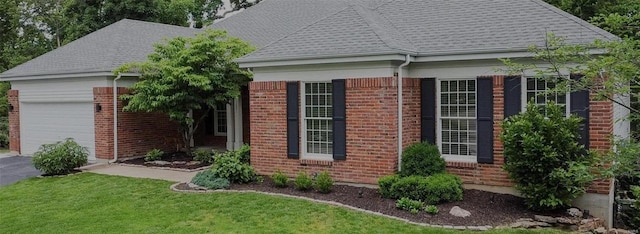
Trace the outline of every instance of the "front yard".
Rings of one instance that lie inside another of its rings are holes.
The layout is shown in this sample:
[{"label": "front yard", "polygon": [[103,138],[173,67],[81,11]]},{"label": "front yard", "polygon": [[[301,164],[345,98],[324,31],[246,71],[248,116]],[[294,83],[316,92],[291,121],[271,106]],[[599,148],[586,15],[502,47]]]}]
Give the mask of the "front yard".
[{"label": "front yard", "polygon": [[[152,233],[202,233],[206,232],[225,233],[419,233],[458,233],[452,230],[431,229],[341,208],[294,199],[248,193],[185,194],[169,191],[171,182],[100,175],[89,173],[83,173],[70,176],[55,178],[35,178],[12,185],[0,188],[0,233]],[[486,233],[530,233],[523,230],[495,230]]]}]

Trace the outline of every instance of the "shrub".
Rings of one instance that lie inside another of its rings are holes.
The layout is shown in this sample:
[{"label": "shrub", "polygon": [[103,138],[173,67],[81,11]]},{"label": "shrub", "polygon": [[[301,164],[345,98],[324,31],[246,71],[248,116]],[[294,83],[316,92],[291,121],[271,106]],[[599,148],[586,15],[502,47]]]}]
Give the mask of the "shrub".
[{"label": "shrub", "polygon": [[390,175],[382,177],[378,180],[379,190],[379,191],[382,197],[386,198],[390,198],[397,197],[399,197],[393,194],[392,193],[391,186],[399,180],[401,178],[397,175]]},{"label": "shrub", "polygon": [[393,198],[406,197],[415,200],[423,201],[428,204],[437,204],[443,202],[462,200],[463,190],[461,181],[457,176],[443,173],[426,177],[418,176],[402,177],[391,186],[390,194],[394,196]]},{"label": "shrub", "polygon": [[253,167],[246,163],[242,163],[236,153],[232,151],[229,151],[217,157],[211,169],[216,177],[228,179],[232,183],[247,183],[252,181],[256,179],[256,175]]},{"label": "shrub", "polygon": [[441,156],[438,147],[427,142],[422,142],[413,144],[406,148],[402,154],[402,158],[400,175],[404,177],[413,175],[426,176],[445,172],[446,162]]},{"label": "shrub", "polygon": [[438,213],[439,211],[439,209],[434,205],[428,205],[424,207],[424,211],[430,214],[434,215]]},{"label": "shrub", "polygon": [[307,171],[300,171],[295,179],[295,188],[299,190],[305,191],[311,189],[313,182],[312,178],[305,172]]},{"label": "shrub", "polygon": [[239,149],[235,151],[241,162],[246,163],[250,163],[250,146],[247,144],[243,144]]},{"label": "shrub", "polygon": [[202,163],[207,164],[213,164],[215,160],[215,152],[207,150],[202,149],[198,149],[192,152],[193,156],[193,159]]},{"label": "shrub", "polygon": [[32,160],[35,168],[46,174],[53,175],[61,175],[68,174],[78,167],[85,165],[87,162],[89,153],[86,147],[82,147],[71,138],[68,138],[64,141],[58,142],[54,144],[45,144],[40,147],[38,151],[34,153]]},{"label": "shrub", "polygon": [[279,170],[277,170],[271,177],[274,182],[276,187],[278,187],[283,188],[288,186],[288,182],[289,180],[287,176]]},{"label": "shrub", "polygon": [[321,193],[330,193],[333,185],[333,181],[328,171],[325,170],[318,175],[315,182],[315,186],[317,190]]},{"label": "shrub", "polygon": [[225,189],[229,187],[230,183],[228,179],[216,177],[214,173],[210,170],[206,170],[198,173],[192,178],[191,183],[210,189]]},{"label": "shrub", "polygon": [[147,161],[154,161],[161,160],[162,155],[163,157],[164,152],[158,149],[154,149],[146,153],[144,160]]},{"label": "shrub", "polygon": [[416,211],[418,211],[422,208],[423,204],[423,202],[417,200],[413,200],[409,198],[404,197],[396,201],[396,207],[399,209],[410,211],[413,213],[414,213],[414,209]]},{"label": "shrub", "polygon": [[594,160],[593,155],[585,150],[583,145],[578,144],[579,134],[580,118],[575,116],[564,117],[564,109],[552,103],[548,103],[545,109],[546,117],[540,108],[533,103],[529,103],[526,112],[513,116],[504,121],[501,139],[504,144],[504,154],[507,160],[503,167],[508,172],[509,176],[515,183],[515,187],[523,196],[528,207],[534,210],[551,210],[569,206],[575,198],[585,193],[587,187],[594,178],[591,172]]},{"label": "shrub", "polygon": [[8,118],[6,117],[0,117],[0,148],[9,148],[9,125]]}]

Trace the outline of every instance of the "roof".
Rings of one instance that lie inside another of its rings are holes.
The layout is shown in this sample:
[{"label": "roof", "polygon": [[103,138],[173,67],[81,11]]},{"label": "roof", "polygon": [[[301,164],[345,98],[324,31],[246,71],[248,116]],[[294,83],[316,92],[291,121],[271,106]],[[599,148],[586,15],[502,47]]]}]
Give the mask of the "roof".
[{"label": "roof", "polygon": [[[567,38],[566,42],[573,44],[586,44],[598,39],[613,40],[617,37],[580,19],[539,0],[527,0],[515,1],[493,0],[389,0],[374,7],[364,7],[360,4],[344,5],[342,9],[330,15],[300,29],[238,60],[240,63],[247,62],[273,61],[317,58],[391,54],[412,54],[418,56],[477,53],[504,51],[526,51],[531,44],[543,45],[548,31]],[[292,4],[297,0],[278,0]],[[306,9],[303,15],[314,10]]]},{"label": "roof", "polygon": [[147,60],[147,55],[154,51],[153,44],[161,42],[166,38],[172,38],[178,36],[193,36],[201,30],[163,24],[124,19],[94,32],[63,46],[2,73],[0,77],[5,78],[16,78],[29,76],[100,72],[111,72],[125,63]]},{"label": "roof", "polygon": [[[509,1],[505,0],[264,0],[258,4],[213,24],[210,28],[227,30],[230,35],[242,38],[260,49],[238,60],[241,64],[265,61],[294,61],[300,59],[411,54],[415,56],[422,56],[509,51],[524,51],[530,44],[543,44],[546,32],[554,32],[560,36],[566,36],[569,43],[587,43],[597,39],[613,40],[615,36],[584,21],[538,0]],[[0,78],[19,78],[32,76],[100,72],[110,72],[127,62],[144,61],[153,50],[153,44],[177,36],[192,36],[202,30],[124,19],[7,71],[0,74]]]}]

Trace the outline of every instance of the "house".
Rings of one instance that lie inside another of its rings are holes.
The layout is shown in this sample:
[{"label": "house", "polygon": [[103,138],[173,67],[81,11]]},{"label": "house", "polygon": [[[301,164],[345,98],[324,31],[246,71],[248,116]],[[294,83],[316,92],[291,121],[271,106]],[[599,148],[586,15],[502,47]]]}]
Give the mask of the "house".
[{"label": "house", "polygon": [[[291,177],[301,170],[312,172],[328,169],[336,181],[375,184],[378,177],[397,172],[403,148],[417,141],[427,141],[437,144],[447,162],[447,171],[459,175],[468,187],[504,191],[513,185],[501,167],[504,161],[499,135],[502,120],[523,110],[527,99],[545,90],[548,84],[526,77],[509,77],[494,70],[502,65],[497,58],[511,58],[532,62],[527,46],[544,43],[548,31],[567,38],[568,43],[585,44],[597,39],[616,40],[615,36],[539,0],[508,1],[500,0],[323,0],[268,0],[212,25],[250,42],[260,49],[236,61],[243,67],[251,69],[255,77],[242,97],[213,114],[213,137],[202,144],[221,144],[229,150],[250,141],[252,149],[251,163],[260,174],[270,174],[279,169]],[[10,102],[13,107],[10,113],[11,150],[26,154],[33,153],[39,144],[70,136],[93,148],[92,154],[98,159],[113,159],[115,150],[119,157],[139,155],[154,147],[173,148],[171,126],[164,117],[156,114],[124,113],[117,111],[117,131],[114,131],[114,103],[113,86],[122,94],[135,80],[135,74],[125,74],[116,83],[110,71],[125,62],[140,61],[152,50],[150,44],[164,37],[193,35],[198,30],[127,20],[123,20],[6,72],[0,78],[11,81]],[[628,113],[612,102],[595,100],[585,91],[548,97],[565,104],[566,111],[585,118],[581,132],[583,143],[593,150],[608,150],[611,146],[608,138],[613,135],[628,136],[629,122],[615,121]],[[596,181],[585,196],[576,201],[595,215],[611,220],[612,184],[608,181]]]}]

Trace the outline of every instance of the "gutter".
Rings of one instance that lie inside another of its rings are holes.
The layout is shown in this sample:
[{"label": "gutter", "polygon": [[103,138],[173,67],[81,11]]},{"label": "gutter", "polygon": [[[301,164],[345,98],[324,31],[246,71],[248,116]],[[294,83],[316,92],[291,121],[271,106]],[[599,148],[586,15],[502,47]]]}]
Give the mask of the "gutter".
[{"label": "gutter", "polygon": [[406,54],[405,62],[398,67],[397,86],[398,84],[397,93],[397,103],[398,129],[397,131],[398,135],[397,140],[398,138],[398,171],[401,171],[402,154],[403,148],[403,114],[402,116],[403,108],[403,68],[407,66],[411,62],[411,58],[410,54]]},{"label": "gutter", "polygon": [[118,128],[117,130],[118,122],[118,108],[117,104],[118,99],[117,92],[117,80],[118,80],[122,77],[122,73],[118,73],[117,77],[113,79],[113,159],[108,162],[111,163],[115,163],[118,159]]}]

